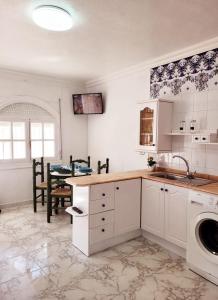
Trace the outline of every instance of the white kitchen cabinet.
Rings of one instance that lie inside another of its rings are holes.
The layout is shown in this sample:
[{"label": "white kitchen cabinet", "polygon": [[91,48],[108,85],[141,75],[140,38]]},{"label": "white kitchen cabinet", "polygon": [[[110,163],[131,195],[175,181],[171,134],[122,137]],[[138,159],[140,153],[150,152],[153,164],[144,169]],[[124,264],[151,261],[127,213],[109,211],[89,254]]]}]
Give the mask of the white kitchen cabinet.
[{"label": "white kitchen cabinet", "polygon": [[165,185],[165,238],[169,241],[181,247],[185,248],[187,239],[187,205],[188,195],[189,191],[184,188],[171,185]]},{"label": "white kitchen cabinet", "polygon": [[162,183],[153,181],[151,180],[144,180],[143,178],[142,183],[142,199],[141,222],[141,228],[154,234],[158,236],[163,237],[164,231],[164,194],[162,190],[163,190],[164,186]]},{"label": "white kitchen cabinet", "polygon": [[142,229],[165,239],[179,246],[184,248],[186,247],[187,215],[187,210],[188,190],[184,188],[143,179],[142,184]]},{"label": "white kitchen cabinet", "polygon": [[173,104],[171,101],[158,99],[155,99],[138,104],[138,125],[139,127],[138,132],[137,151],[142,152],[170,152],[172,147],[172,137],[165,134],[171,132],[172,122],[172,114]]},{"label": "white kitchen cabinet", "polygon": [[141,183],[141,179],[119,181],[115,182],[115,235],[118,235],[135,230],[140,228],[140,215]]},{"label": "white kitchen cabinet", "polygon": [[141,179],[129,179],[131,180],[118,181],[102,184],[98,184],[82,187],[74,186],[74,206],[78,207],[83,213],[79,214],[72,210],[72,208],[68,208],[67,212],[73,214],[73,245],[80,249],[85,254],[88,256],[91,254],[140,235],[140,212],[141,190]]}]

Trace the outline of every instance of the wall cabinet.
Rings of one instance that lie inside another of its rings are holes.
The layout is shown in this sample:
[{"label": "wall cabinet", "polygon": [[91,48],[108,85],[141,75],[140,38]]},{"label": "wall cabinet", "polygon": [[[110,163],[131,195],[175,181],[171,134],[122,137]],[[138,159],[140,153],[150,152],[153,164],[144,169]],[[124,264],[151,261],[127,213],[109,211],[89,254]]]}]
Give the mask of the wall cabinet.
[{"label": "wall cabinet", "polygon": [[181,247],[185,248],[187,236],[186,237],[187,229],[187,210],[188,190],[184,188],[143,179],[142,186],[142,210],[141,214],[142,220],[142,229],[152,233],[161,237]]},{"label": "wall cabinet", "polygon": [[158,99],[158,100],[145,101],[145,102],[138,104],[138,118],[139,116],[138,123],[139,128],[138,133],[137,151],[160,152],[167,152],[171,151],[171,136],[165,134],[171,131],[172,121],[172,115],[173,103],[166,100],[162,100]]}]

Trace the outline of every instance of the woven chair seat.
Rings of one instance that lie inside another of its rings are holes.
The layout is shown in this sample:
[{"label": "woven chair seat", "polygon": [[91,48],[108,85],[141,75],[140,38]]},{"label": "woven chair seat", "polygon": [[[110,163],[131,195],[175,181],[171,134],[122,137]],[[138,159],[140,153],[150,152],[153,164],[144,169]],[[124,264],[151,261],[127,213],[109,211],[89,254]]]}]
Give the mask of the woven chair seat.
[{"label": "woven chair seat", "polygon": [[37,189],[47,189],[47,182],[42,182],[38,184],[36,186]]},{"label": "woven chair seat", "polygon": [[72,193],[71,194],[71,190],[64,188],[58,188],[56,189],[51,192],[51,196],[56,197],[63,197],[61,198],[67,197],[71,197]]}]

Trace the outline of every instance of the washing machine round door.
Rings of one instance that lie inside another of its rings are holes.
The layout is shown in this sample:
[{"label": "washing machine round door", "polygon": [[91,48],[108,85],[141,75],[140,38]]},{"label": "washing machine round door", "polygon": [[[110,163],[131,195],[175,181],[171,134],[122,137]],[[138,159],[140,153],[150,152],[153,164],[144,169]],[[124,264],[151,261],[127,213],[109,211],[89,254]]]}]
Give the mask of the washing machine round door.
[{"label": "washing machine round door", "polygon": [[218,263],[218,214],[212,213],[202,213],[196,217],[194,224],[195,233],[195,237],[197,242],[200,247],[202,254],[208,259]]}]

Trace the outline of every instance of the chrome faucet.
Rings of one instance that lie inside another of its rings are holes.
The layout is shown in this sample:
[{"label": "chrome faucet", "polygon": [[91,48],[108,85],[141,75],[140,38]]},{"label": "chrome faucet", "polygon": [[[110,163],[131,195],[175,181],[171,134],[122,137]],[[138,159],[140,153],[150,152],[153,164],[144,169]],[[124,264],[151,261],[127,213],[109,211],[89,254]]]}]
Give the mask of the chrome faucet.
[{"label": "chrome faucet", "polygon": [[190,171],[189,163],[188,162],[185,158],[179,155],[174,155],[173,158],[178,158],[182,159],[185,163],[187,168],[186,175],[189,179],[190,179],[194,178],[194,174],[191,172]]}]

